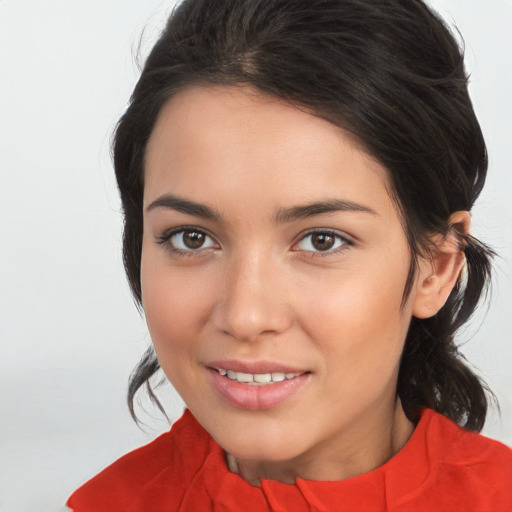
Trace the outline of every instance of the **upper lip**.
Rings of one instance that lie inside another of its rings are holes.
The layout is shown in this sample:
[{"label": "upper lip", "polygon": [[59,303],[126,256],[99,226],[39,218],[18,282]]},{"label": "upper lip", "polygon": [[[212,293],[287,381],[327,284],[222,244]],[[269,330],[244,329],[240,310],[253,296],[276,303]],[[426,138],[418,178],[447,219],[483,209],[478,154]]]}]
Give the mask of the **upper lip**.
[{"label": "upper lip", "polygon": [[221,360],[209,362],[204,366],[217,370],[221,369],[234,371],[238,373],[260,374],[273,373],[306,373],[306,371],[302,368],[273,361],[249,361],[231,360]]}]

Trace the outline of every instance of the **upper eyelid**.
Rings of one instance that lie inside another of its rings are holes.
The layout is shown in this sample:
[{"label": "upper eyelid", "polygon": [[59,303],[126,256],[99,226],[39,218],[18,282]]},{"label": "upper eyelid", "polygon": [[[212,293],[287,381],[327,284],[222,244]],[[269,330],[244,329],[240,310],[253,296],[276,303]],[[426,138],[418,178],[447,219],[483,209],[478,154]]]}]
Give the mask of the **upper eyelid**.
[{"label": "upper eyelid", "polygon": [[[349,245],[355,244],[356,238],[342,231],[332,228],[311,228],[298,234],[292,244],[292,247],[296,245],[306,237],[314,234],[323,233],[329,234],[338,237]],[[161,234],[156,236],[157,243],[162,244],[168,242],[171,237],[178,233],[189,230],[194,230],[204,234],[220,245],[216,236],[215,236],[206,229],[192,225],[187,225],[183,226],[179,226],[165,230]]]},{"label": "upper eyelid", "polygon": [[186,231],[196,231],[201,233],[209,237],[218,243],[216,237],[207,230],[206,229],[191,225],[181,226],[165,230],[160,234],[155,237],[158,243],[164,243],[170,239],[174,235],[181,232]]},{"label": "upper eyelid", "polygon": [[[314,229],[307,231],[299,236],[292,246],[291,251],[297,253],[301,252],[306,255],[307,254],[308,258],[327,258],[336,256],[344,253],[355,245],[354,238],[344,233],[337,230],[326,228],[314,228]],[[308,237],[315,234],[327,234],[339,238],[342,242],[340,246],[323,251],[317,250],[294,248]]]},{"label": "upper eyelid", "polygon": [[[172,255],[182,257],[186,256],[190,257],[194,256],[199,257],[204,254],[204,251],[208,251],[220,245],[216,238],[213,236],[206,230],[197,226],[179,226],[165,230],[160,234],[155,236],[156,243],[161,246]],[[206,247],[190,248],[185,249],[178,246],[171,239],[176,235],[187,231],[197,232],[204,235],[213,242],[213,248],[212,245]]]},{"label": "upper eyelid", "polygon": [[295,245],[306,237],[313,234],[323,234],[323,233],[331,235],[338,237],[346,242],[350,244],[354,243],[356,239],[352,236],[342,231],[336,229],[330,228],[313,228],[303,232],[298,235],[294,244]]}]

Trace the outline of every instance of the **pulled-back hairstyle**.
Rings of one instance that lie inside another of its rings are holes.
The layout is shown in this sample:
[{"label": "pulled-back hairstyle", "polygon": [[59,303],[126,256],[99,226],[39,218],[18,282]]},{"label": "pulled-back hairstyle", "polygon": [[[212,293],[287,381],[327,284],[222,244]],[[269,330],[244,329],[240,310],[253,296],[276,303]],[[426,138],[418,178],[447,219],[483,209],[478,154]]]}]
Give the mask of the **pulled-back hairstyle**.
[{"label": "pulled-back hairstyle", "polygon": [[[124,262],[131,289],[137,302],[141,305],[140,273],[143,221],[144,158],[147,143],[163,104],[177,92],[191,85],[247,85],[295,104],[354,134],[364,149],[388,170],[391,194],[397,206],[410,247],[411,261],[404,297],[408,295],[416,273],[418,257],[428,255],[430,234],[447,234],[450,214],[462,210],[470,211],[483,186],[487,168],[486,146],[469,97],[462,50],[441,19],[419,0],[184,0],[175,10],[147,60],[127,110],[117,125],[113,149],[115,170],[124,210]],[[475,432],[482,429],[487,411],[486,387],[464,362],[454,343],[455,332],[471,317],[490,278],[490,250],[474,238],[457,233],[468,266],[443,308],[430,319],[413,318],[407,335],[398,378],[398,394],[408,418],[416,422],[422,407],[432,408]],[[157,400],[148,380],[160,367],[154,351],[150,347],[130,377],[128,397],[130,409],[135,418],[133,402],[137,390],[145,384],[153,400]]]}]

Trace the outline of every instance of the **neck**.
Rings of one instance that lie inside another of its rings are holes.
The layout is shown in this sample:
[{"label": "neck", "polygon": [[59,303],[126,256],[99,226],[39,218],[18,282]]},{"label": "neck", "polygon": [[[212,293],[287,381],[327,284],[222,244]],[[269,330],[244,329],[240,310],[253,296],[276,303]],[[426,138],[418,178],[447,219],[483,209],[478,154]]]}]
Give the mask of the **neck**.
[{"label": "neck", "polygon": [[241,460],[227,453],[227,461],[229,469],[253,485],[260,485],[261,479],[269,479],[287,483],[294,483],[297,478],[312,480],[334,481],[350,478],[370,471],[384,464],[403,448],[414,430],[414,425],[407,419],[399,399],[389,407],[378,407],[362,417],[349,429],[344,429],[335,440],[330,439],[316,446],[308,452],[288,461]]}]

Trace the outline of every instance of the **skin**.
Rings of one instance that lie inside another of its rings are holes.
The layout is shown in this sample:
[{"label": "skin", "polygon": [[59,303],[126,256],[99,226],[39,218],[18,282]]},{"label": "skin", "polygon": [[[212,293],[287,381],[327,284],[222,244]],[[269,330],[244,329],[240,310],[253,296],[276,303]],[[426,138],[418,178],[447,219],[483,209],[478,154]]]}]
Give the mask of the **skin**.
[{"label": "skin", "polygon": [[[443,304],[459,274],[464,260],[452,237],[437,241],[439,249],[432,259],[421,260],[416,281],[405,305],[401,305],[411,254],[394,204],[387,191],[387,171],[360,148],[347,133],[326,121],[254,90],[231,87],[193,87],[176,94],[162,109],[146,150],[143,251],[141,274],[144,310],[154,346],[165,374],[200,423],[226,451],[229,467],[256,486],[263,477],[290,483],[299,477],[315,480],[338,480],[370,471],[386,462],[403,447],[414,430],[396,397],[397,372],[411,316],[432,316]],[[232,359],[245,362],[272,361],[309,372],[304,384],[290,397],[276,406],[252,411],[229,404],[211,385],[209,362]],[[282,215],[283,210],[326,201],[346,201],[363,208],[317,212],[307,216]],[[180,233],[169,236],[170,230],[191,226],[205,234],[196,249],[185,246]],[[200,210],[187,212],[165,200],[167,195],[208,207],[214,215],[206,219]],[[332,248],[320,251],[309,231],[331,236]],[[467,230],[468,216],[460,211],[452,220]]]}]

